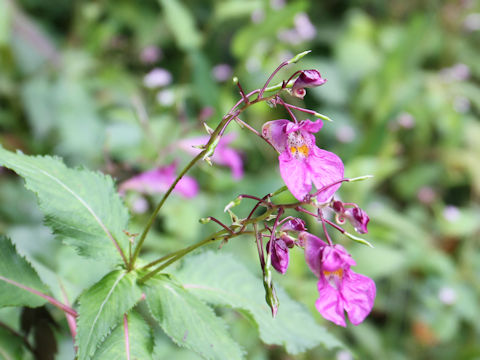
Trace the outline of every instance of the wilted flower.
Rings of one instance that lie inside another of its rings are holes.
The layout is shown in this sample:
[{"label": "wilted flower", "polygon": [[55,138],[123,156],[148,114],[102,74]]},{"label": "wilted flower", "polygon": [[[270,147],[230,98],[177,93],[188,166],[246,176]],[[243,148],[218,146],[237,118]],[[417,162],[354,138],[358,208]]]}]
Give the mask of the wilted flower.
[{"label": "wilted flower", "polygon": [[316,87],[323,85],[327,80],[321,77],[321,74],[317,70],[314,69],[310,70],[303,70],[295,81],[291,89],[292,95],[303,99],[306,93],[305,88],[309,88]]},{"label": "wilted flower", "polygon": [[[127,180],[120,184],[119,189],[120,193],[125,193],[126,190],[133,190],[147,194],[157,194],[166,192],[176,178],[176,163],[171,163],[173,164],[144,172]],[[176,191],[185,197],[190,198],[195,196],[198,192],[198,185],[195,179],[185,175],[177,184],[173,190]]]},{"label": "wilted flower", "polygon": [[346,311],[351,322],[356,325],[362,322],[370,312],[373,306],[376,293],[375,283],[369,278],[363,275],[355,273],[349,267],[357,265],[350,254],[339,244],[332,246],[327,244],[319,238],[306,232],[302,232],[299,236],[305,239],[305,253],[306,261],[311,270],[319,278],[318,285],[319,297],[316,302],[316,308],[324,318],[341,326],[346,326],[345,316],[344,312]]},{"label": "wilted flower", "polygon": [[[211,161],[220,165],[227,166],[231,169],[233,178],[237,180],[243,178],[243,162],[240,154],[237,150],[231,149],[228,145],[237,137],[233,134],[229,134],[222,136],[218,144],[212,157],[211,156]],[[181,140],[178,144],[180,148],[193,155],[197,155],[201,150],[196,147],[204,145],[209,141],[209,136],[200,136],[198,137]]]},{"label": "wilted flower", "polygon": [[[313,134],[319,131],[323,125],[321,119],[314,122],[307,120],[296,123],[282,119],[265,123],[262,129],[262,134],[275,148],[280,153],[279,158],[279,166],[281,175],[285,183],[290,191],[299,201],[303,201],[305,197],[310,191],[312,187],[312,182],[319,189],[343,179],[344,169],[343,163],[337,155],[319,148],[315,144],[315,138]],[[318,201],[322,203],[327,202],[335,192],[339,188],[341,184],[337,184],[327,188],[317,195]]]}]

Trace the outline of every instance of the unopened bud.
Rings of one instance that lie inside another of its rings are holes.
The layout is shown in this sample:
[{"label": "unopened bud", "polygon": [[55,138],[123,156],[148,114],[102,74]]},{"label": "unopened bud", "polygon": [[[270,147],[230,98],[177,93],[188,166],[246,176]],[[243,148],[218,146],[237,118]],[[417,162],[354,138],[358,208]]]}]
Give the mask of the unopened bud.
[{"label": "unopened bud", "polygon": [[[285,274],[289,264],[289,250],[286,243],[281,239],[275,239],[272,245],[271,264],[280,274]],[[266,244],[267,254],[270,247],[270,241]]]},{"label": "unopened bud", "polygon": [[323,85],[327,80],[321,77],[321,74],[317,70],[313,69],[311,70],[305,70],[301,72],[299,76],[294,83],[291,90],[293,95],[303,99],[306,92],[304,88],[308,88],[317,87]]}]

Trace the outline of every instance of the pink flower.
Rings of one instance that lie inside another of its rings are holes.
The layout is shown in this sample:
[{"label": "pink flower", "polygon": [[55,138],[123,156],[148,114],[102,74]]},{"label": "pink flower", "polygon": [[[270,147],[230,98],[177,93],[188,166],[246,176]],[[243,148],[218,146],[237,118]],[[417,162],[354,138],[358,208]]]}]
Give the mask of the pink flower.
[{"label": "pink flower", "polygon": [[[297,234],[302,231],[306,230],[305,223],[302,219],[296,218],[292,218],[283,224],[280,229],[280,236],[274,239],[272,246],[271,264],[276,270],[282,274],[286,273],[289,263],[289,249],[293,247],[298,244],[295,237],[293,237],[288,233],[291,232]],[[270,248],[270,240],[266,246],[268,252]]]},{"label": "pink flower", "polygon": [[[288,268],[289,262],[289,249],[285,241],[281,238],[275,238],[272,245],[271,264],[279,273],[284,274]],[[270,240],[266,246],[268,252],[270,248]]]},{"label": "pink flower", "polygon": [[327,80],[321,77],[321,74],[317,70],[313,69],[311,70],[305,70],[301,72],[299,76],[295,81],[292,87],[292,95],[303,99],[306,93],[305,88],[309,88],[316,87],[323,85]]},{"label": "pink flower", "polygon": [[[312,187],[312,183],[319,189],[343,179],[344,169],[343,163],[337,155],[319,148],[315,144],[315,136],[312,134],[319,131],[323,124],[321,120],[314,122],[308,120],[304,120],[299,123],[295,123],[282,119],[265,123],[262,129],[262,134],[275,148],[280,153],[279,158],[279,166],[281,175],[285,183],[290,191],[299,201],[303,201],[305,197],[310,191]],[[319,202],[323,203],[329,200],[341,184],[339,183],[326,189],[319,194],[317,198]]]},{"label": "pink flower", "polygon": [[370,220],[368,214],[364,210],[360,208],[355,204],[348,203],[349,205],[354,207],[349,208],[345,208],[343,203],[340,201],[334,201],[332,205],[333,210],[337,213],[337,218],[342,224],[346,218],[354,228],[356,232],[363,234],[368,233],[367,226]]},{"label": "pink flower", "polygon": [[[120,193],[125,193],[126,190],[133,190],[147,194],[157,194],[166,192],[176,178],[176,162],[169,165],[144,172],[125,181],[120,184],[119,189]],[[174,189],[186,198],[190,198],[196,196],[198,192],[198,185],[195,179],[185,175],[177,184]]]},{"label": "pink flower", "polygon": [[[221,165],[230,167],[234,179],[238,180],[243,177],[243,162],[240,153],[236,150],[233,149],[228,146],[236,137],[235,133],[222,136],[211,159],[215,163]],[[210,136],[206,135],[193,138],[181,140],[178,144],[181,149],[193,155],[197,155],[201,150],[193,146],[205,145],[208,141]]]},{"label": "pink flower", "polygon": [[346,328],[344,311],[346,311],[351,322],[355,325],[360,324],[372,310],[376,293],[375,283],[369,278],[350,270],[351,266],[357,265],[350,254],[340,245],[329,246],[319,238],[306,232],[302,232],[299,237],[305,238],[305,253],[306,261],[311,270],[319,278],[318,285],[319,297],[316,302],[316,308],[324,318]]}]

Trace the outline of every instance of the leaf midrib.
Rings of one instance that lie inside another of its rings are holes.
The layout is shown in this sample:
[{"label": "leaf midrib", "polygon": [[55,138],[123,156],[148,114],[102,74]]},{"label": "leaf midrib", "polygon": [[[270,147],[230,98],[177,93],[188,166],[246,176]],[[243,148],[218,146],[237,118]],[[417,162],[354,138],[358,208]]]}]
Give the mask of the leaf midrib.
[{"label": "leaf midrib", "polygon": [[[126,273],[121,273],[120,275],[115,281],[104,300],[100,306],[96,316],[90,328],[90,331],[87,337],[86,343],[85,347],[87,351],[88,352],[89,347],[94,329],[97,322],[102,312],[105,305],[111,296],[113,292],[122,278],[126,276]],[[87,359],[89,355],[87,352]]]}]

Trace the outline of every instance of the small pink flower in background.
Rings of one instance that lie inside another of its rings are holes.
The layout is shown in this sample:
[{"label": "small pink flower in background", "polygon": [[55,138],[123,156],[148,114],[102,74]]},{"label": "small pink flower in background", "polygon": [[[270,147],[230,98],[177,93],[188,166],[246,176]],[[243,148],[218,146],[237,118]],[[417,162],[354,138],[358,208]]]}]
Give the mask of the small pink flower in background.
[{"label": "small pink flower in background", "polygon": [[305,88],[311,88],[320,86],[324,84],[327,80],[321,76],[321,74],[317,70],[314,69],[310,70],[303,70],[295,81],[291,89],[292,95],[303,99],[306,93]]},{"label": "small pink flower in background", "polygon": [[152,70],[146,75],[145,76],[143,82],[146,87],[149,88],[156,88],[165,86],[169,85],[172,81],[172,77],[170,73],[170,72],[165,69],[161,68],[156,68]]},{"label": "small pink flower in background", "polygon": [[[211,161],[220,165],[230,167],[232,173],[232,177],[236,180],[243,178],[243,162],[240,153],[236,150],[233,149],[228,146],[231,142],[235,140],[236,136],[235,134],[229,134],[222,136],[211,159]],[[208,135],[182,140],[178,143],[179,147],[188,153],[196,156],[201,150],[193,146],[201,146],[206,144],[209,139]]]},{"label": "small pink flower in background", "polygon": [[296,14],[294,18],[295,29],[302,40],[311,40],[316,37],[315,36],[317,32],[315,27],[311,22],[309,17],[305,12],[301,12],[297,14]]},{"label": "small pink flower in background", "polygon": [[355,325],[360,324],[372,310],[376,294],[376,290],[375,283],[369,278],[363,275],[355,273],[349,267],[357,265],[350,254],[340,245],[329,246],[319,238],[307,232],[302,232],[299,237],[304,238],[305,246],[305,255],[307,264],[319,280],[317,285],[319,293],[319,297],[316,302],[316,308],[324,318],[338,325],[346,327],[345,315],[344,312],[346,311],[351,322]]},{"label": "small pink flower in background", "polygon": [[158,47],[154,45],[150,45],[145,47],[141,50],[140,57],[140,59],[143,63],[148,64],[154,63],[161,59],[162,55],[162,50]]},{"label": "small pink flower in background", "polygon": [[[285,183],[290,191],[298,201],[303,201],[306,195],[309,194],[312,188],[312,182],[319,189],[343,179],[344,169],[343,163],[339,157],[333,153],[318,148],[315,144],[315,138],[313,134],[319,131],[323,124],[321,120],[314,122],[307,120],[296,123],[286,120],[281,119],[265,123],[262,129],[262,134],[275,148],[280,153],[279,158],[279,166],[281,175]],[[318,201],[322,203],[326,202],[330,199],[341,184],[337,184],[327,188],[317,196]]]},{"label": "small pink flower in background", "polygon": [[[172,163],[172,164],[144,172],[125,181],[120,184],[119,189],[120,193],[124,193],[128,190],[132,190],[147,194],[157,194],[166,192],[176,178],[176,163]],[[194,178],[185,175],[177,184],[173,190],[187,198],[191,198],[197,195],[199,189],[198,184]]]},{"label": "small pink flower in background", "polygon": [[228,64],[218,64],[212,68],[212,74],[215,79],[219,82],[223,82],[229,80],[231,77],[233,72],[231,66]]}]

